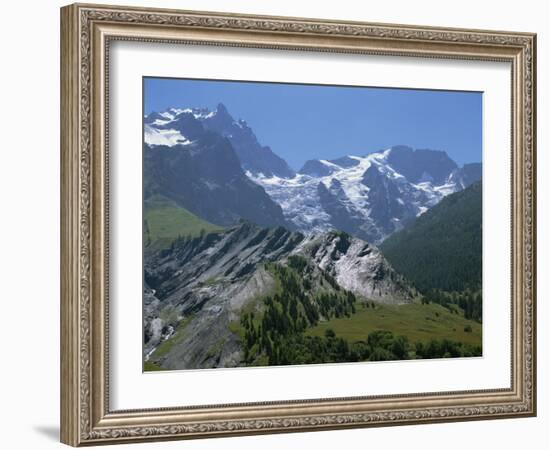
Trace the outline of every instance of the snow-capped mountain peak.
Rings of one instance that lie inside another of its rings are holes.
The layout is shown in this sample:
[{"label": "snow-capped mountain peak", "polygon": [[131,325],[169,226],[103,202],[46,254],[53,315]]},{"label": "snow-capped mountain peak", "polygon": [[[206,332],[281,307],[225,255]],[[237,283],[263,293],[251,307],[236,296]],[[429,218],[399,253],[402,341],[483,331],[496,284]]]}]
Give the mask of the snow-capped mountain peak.
[{"label": "snow-capped mountain peak", "polygon": [[152,112],[144,118],[144,142],[152,146],[161,145],[171,147],[178,145],[189,145],[194,139],[188,128],[195,129],[198,125],[203,130],[211,131],[219,134],[229,140],[238,156],[244,170],[248,170],[255,175],[261,174],[268,176],[293,177],[295,173],[284,160],[275,154],[269,147],[261,145],[254,133],[245,120],[241,119],[235,120],[226,107],[220,102],[214,111],[207,108],[170,108],[162,112]]},{"label": "snow-capped mountain peak", "polygon": [[444,151],[413,148],[399,145],[362,155],[348,155],[332,160],[324,159],[308,160],[297,173],[268,147],[260,144],[251,127],[242,119],[235,119],[221,102],[214,111],[204,108],[170,108],[161,112],[152,112],[144,118],[144,141],[152,150],[156,147],[182,149],[194,149],[197,141],[209,133],[214,133],[228,141],[248,178],[260,186],[282,208],[286,221],[299,230],[306,233],[324,232],[336,228],[374,243],[379,243],[389,235],[403,227],[437,203],[445,196],[463,189],[481,178],[481,163],[467,164],[460,168]]},{"label": "snow-capped mountain peak", "polygon": [[[466,183],[475,181],[475,170],[470,167],[468,181],[461,174],[461,169],[443,152],[427,150],[416,151],[408,147],[400,146],[371,153],[365,156],[348,155],[334,160],[308,160],[294,178],[285,179],[247,173],[252,180],[261,185],[274,200],[281,205],[286,218],[300,230],[307,233],[318,233],[334,228],[340,229],[375,243],[381,242],[386,236],[398,230],[441,200],[445,196],[464,188]],[[430,156],[436,160],[435,165]],[[407,173],[403,174],[398,168]]]}]

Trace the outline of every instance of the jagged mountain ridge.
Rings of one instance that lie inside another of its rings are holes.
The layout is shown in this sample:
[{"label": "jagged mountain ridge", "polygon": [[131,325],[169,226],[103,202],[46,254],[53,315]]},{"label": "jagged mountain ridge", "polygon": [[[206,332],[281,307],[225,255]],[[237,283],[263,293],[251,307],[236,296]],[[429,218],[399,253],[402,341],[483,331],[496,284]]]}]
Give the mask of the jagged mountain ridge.
[{"label": "jagged mountain ridge", "polygon": [[285,161],[273,152],[270,147],[261,145],[253,131],[243,119],[235,120],[229,113],[226,107],[220,103],[214,111],[203,108],[171,108],[161,113],[155,112],[150,113],[145,119],[145,141],[151,144],[159,143],[159,134],[166,136],[165,145],[173,145],[178,141],[183,143],[190,142],[195,138],[195,129],[182,129],[180,124],[194,119],[200,123],[205,130],[212,131],[229,140],[237,155],[244,170],[254,174],[262,174],[266,176],[276,176],[286,178],[295,176],[294,172]]},{"label": "jagged mountain ridge", "polygon": [[[347,155],[333,160],[310,160],[296,173],[268,147],[261,146],[250,127],[242,120],[234,120],[222,103],[213,111],[202,108],[170,109],[161,113],[151,113],[145,119],[145,141],[154,149],[162,144],[168,148],[194,146],[201,132],[211,132],[227,140],[233,149],[246,176],[264,189],[268,196],[282,209],[283,219],[277,214],[277,220],[271,225],[280,225],[284,220],[287,227],[309,234],[321,233],[333,229],[339,229],[371,242],[380,243],[389,235],[405,227],[447,195],[462,190],[481,178],[481,163],[473,163],[459,167],[443,150],[415,149],[401,145],[362,156]],[[214,220],[210,217],[202,217],[216,224],[234,223],[240,211],[233,211],[232,219]],[[255,221],[249,214],[241,217]],[[269,220],[273,216],[273,212],[263,219]],[[259,224],[269,225],[265,220]],[[195,214],[201,213],[189,208]]]},{"label": "jagged mountain ridge", "polygon": [[230,226],[243,219],[265,226],[276,226],[283,225],[292,227],[284,218],[281,208],[266,193],[264,189],[245,175],[240,162],[230,141],[219,134],[205,128],[202,122],[192,114],[182,113],[170,121],[170,128],[158,125],[159,121],[163,123],[168,120],[157,118],[166,116],[154,113],[145,118],[145,136],[143,165],[144,177],[144,201],[154,196],[161,196],[171,200],[203,219],[213,224],[221,226]]},{"label": "jagged mountain ridge", "polygon": [[380,243],[388,236],[403,228],[446,196],[461,190],[481,178],[481,163],[468,164],[461,168],[452,161],[445,152],[429,150],[414,150],[409,147],[397,146],[386,150],[372,153],[365,156],[347,156],[334,160],[313,160],[306,163],[293,179],[248,175],[257,183],[263,186],[266,191],[282,208],[285,216],[297,229],[307,233],[320,233],[334,228],[342,230],[371,242]]},{"label": "jagged mountain ridge", "polygon": [[[403,278],[395,272],[375,246],[341,232],[330,232],[317,236],[308,236],[281,228],[264,228],[248,223],[242,223],[223,232],[207,234],[197,238],[177,241],[170,249],[149,253],[145,259],[144,327],[145,333],[145,356],[163,368],[172,369],[239,366],[243,357],[238,335],[232,331],[231,324],[237,323],[245,310],[254,310],[260,315],[263,307],[260,298],[276,290],[276,281],[272,273],[266,269],[265,263],[288,264],[289,258],[299,256],[308,266],[307,277],[310,286],[306,292],[314,308],[318,308],[316,296],[318,292],[331,292],[335,289],[346,289],[357,294],[360,298],[395,303],[411,302],[415,293]],[[171,338],[169,351],[155,351],[159,344]]]}]

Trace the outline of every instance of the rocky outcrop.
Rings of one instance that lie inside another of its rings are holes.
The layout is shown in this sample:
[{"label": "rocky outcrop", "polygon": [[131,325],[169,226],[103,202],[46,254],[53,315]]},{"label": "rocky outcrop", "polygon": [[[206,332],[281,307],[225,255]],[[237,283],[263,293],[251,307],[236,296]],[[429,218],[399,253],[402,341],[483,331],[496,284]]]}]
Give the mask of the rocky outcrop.
[{"label": "rocky outcrop", "polygon": [[244,120],[235,120],[223,104],[219,104],[214,112],[204,112],[201,120],[206,129],[214,131],[227,138],[231,143],[234,148],[242,166],[243,170],[248,171],[254,174],[262,174],[267,177],[276,176],[286,178],[290,178],[294,176],[294,172],[288,165],[285,160],[276,155],[269,146],[264,146],[260,144],[256,136],[252,130]]},{"label": "rocky outcrop", "polygon": [[346,233],[334,231],[310,239],[299,252],[309,257],[317,267],[333,276],[341,287],[352,292],[361,297],[385,303],[399,304],[412,302],[414,291],[408,284],[404,277],[398,274],[375,246],[359,239],[352,237]]},{"label": "rocky outcrop", "polygon": [[387,163],[399,173],[406,177],[409,182],[416,183],[430,180],[436,185],[444,183],[452,172],[459,167],[444,151],[425,149],[413,149],[407,146],[401,145],[394,146],[388,156]]}]

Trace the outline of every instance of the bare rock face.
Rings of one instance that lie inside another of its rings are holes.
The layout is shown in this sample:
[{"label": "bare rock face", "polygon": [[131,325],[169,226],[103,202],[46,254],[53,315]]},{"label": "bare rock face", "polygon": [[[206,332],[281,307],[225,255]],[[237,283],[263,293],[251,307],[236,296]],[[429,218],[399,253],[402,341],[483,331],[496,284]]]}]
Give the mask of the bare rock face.
[{"label": "bare rock face", "polygon": [[[241,310],[256,298],[268,292],[274,288],[274,281],[264,270],[260,269],[239,282],[231,283],[221,282],[215,286],[203,287],[190,291],[204,303],[200,310],[191,313],[183,320],[184,326],[176,337],[176,344],[171,349],[161,360],[162,367],[169,369],[178,369],[188,367],[200,367],[204,368],[219,367],[233,367],[238,366],[242,358],[239,336],[232,332],[230,324],[239,322]],[[258,305],[250,305],[254,308]]]},{"label": "bare rock face", "polygon": [[409,286],[404,278],[395,271],[384,257],[378,248],[360,239],[354,238],[343,232],[330,232],[313,238],[298,251],[309,256],[319,268],[333,276],[340,286],[360,296],[381,302],[398,304],[413,302],[414,290]]},{"label": "bare rock face", "polygon": [[330,232],[307,238],[300,233],[281,228],[264,228],[248,223],[242,223],[224,232],[207,234],[193,239],[182,239],[174,243],[171,248],[146,254],[145,265],[144,321],[145,359],[165,369],[228,367],[239,366],[243,360],[238,327],[241,317],[245,312],[261,315],[264,307],[263,298],[274,293],[277,287],[276,280],[266,268],[267,263],[286,265],[292,256],[301,256],[312,271],[312,293],[328,275],[338,285],[364,299],[390,303],[412,302],[413,291],[401,276],[395,272],[376,247],[342,232]]},{"label": "bare rock face", "polygon": [[144,347],[145,356],[163,341],[163,322],[158,315],[160,305],[160,301],[155,295],[155,291],[145,284],[143,291],[143,315],[144,337],[145,344]]},{"label": "bare rock face", "polygon": [[153,362],[167,369],[223,367],[237,366],[242,358],[238,336],[231,331],[231,323],[239,323],[242,310],[246,308],[260,308],[261,304],[250,304],[275,289],[275,281],[263,268],[261,263],[279,260],[290,253],[304,238],[303,234],[291,232],[281,227],[269,229],[247,223],[243,223],[222,233],[212,233],[193,239],[178,241],[169,249],[146,255],[145,279],[148,286],[155,286],[154,293],[151,287],[145,294],[145,356]]}]

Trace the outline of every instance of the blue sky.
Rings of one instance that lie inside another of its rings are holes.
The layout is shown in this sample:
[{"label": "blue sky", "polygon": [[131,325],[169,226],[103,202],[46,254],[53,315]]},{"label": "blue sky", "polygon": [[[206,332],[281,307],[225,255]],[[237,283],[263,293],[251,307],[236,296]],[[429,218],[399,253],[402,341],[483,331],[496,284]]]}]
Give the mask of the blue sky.
[{"label": "blue sky", "polygon": [[223,103],[235,119],[245,119],[262,145],[268,145],[296,170],[308,159],[333,159],[347,154],[362,155],[392,146],[402,144],[417,148],[444,150],[459,164],[482,161],[482,93],[475,92],[444,91],[267,83],[151,78],[144,78],[144,113],[161,112],[170,107],[205,107],[214,110],[218,103]]}]

